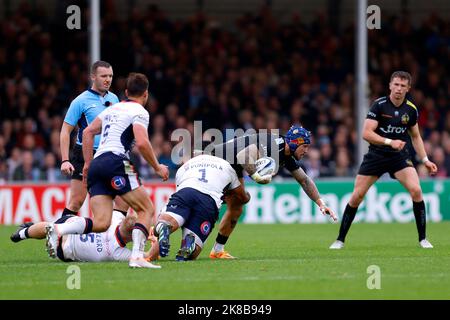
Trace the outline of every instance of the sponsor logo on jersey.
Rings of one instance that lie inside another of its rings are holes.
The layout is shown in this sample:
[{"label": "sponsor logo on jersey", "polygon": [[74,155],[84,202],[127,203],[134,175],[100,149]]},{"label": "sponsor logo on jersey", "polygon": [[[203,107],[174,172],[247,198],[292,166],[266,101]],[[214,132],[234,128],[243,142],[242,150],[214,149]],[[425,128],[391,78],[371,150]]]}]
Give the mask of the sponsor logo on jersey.
[{"label": "sponsor logo on jersey", "polygon": [[385,133],[395,133],[399,134],[404,133],[407,129],[408,128],[400,127],[399,127],[388,125],[387,129],[382,127],[380,127],[380,130]]},{"label": "sponsor logo on jersey", "polygon": [[368,116],[370,116],[376,118],[376,114],[374,112],[370,111],[368,112]]},{"label": "sponsor logo on jersey", "polygon": [[119,190],[123,189],[126,185],[126,181],[124,177],[120,176],[114,176],[111,181],[111,185],[114,189]]},{"label": "sponsor logo on jersey", "polygon": [[401,118],[402,125],[403,124],[407,124],[409,122],[409,118],[408,114],[403,114]]},{"label": "sponsor logo on jersey", "polygon": [[211,229],[211,225],[210,222],[206,221],[205,221],[201,224],[200,228],[200,232],[201,231],[203,235],[208,235]]}]

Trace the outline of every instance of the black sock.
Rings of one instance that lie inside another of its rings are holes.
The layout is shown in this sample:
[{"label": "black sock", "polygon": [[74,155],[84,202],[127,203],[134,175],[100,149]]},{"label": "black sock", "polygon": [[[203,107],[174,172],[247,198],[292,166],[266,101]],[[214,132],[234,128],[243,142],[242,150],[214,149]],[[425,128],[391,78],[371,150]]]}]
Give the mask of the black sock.
[{"label": "black sock", "polygon": [[85,231],[84,229],[83,234],[87,234],[92,232],[93,227],[93,223],[92,219],[88,218],[84,218],[86,222]]},{"label": "black sock", "polygon": [[354,208],[347,204],[347,205],[344,212],[339,231],[339,235],[337,239],[343,242],[345,242],[345,238],[348,232],[356,214],[358,207]]},{"label": "black sock", "polygon": [[68,215],[76,215],[74,216],[78,215],[78,212],[72,211],[67,208],[66,208],[63,210],[62,217]]},{"label": "black sock", "polygon": [[216,241],[218,244],[225,245],[229,237],[228,236],[224,236],[219,233],[218,234],[216,238]]},{"label": "black sock", "polygon": [[414,202],[413,200],[413,210],[415,218],[417,230],[418,231],[419,241],[420,241],[426,238],[426,217],[425,206],[424,201],[418,202]]},{"label": "black sock", "polygon": [[25,230],[24,234],[25,236],[25,238],[29,238],[29,234],[28,231],[29,227],[28,226]]}]

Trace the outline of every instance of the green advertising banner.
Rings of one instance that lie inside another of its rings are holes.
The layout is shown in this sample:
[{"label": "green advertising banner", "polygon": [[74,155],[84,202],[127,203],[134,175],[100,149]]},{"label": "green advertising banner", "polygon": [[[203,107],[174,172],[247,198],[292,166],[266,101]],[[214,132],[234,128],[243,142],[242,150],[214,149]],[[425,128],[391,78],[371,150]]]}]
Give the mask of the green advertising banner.
[{"label": "green advertising banner", "polygon": [[[244,208],[244,212],[240,219],[242,223],[325,223],[330,222],[329,218],[321,214],[317,205],[310,200],[296,181],[292,182],[274,182],[267,185],[260,185],[253,183],[246,184],[246,189],[251,195],[251,200]],[[414,221],[411,198],[409,194],[397,180],[378,182],[370,188],[356,215],[355,222],[380,223],[400,222],[404,223]],[[450,220],[450,180],[436,180],[421,181],[424,199],[426,205],[428,221],[437,222],[444,220]],[[322,197],[340,219],[353,189],[353,180],[349,181],[337,180],[333,181],[315,181]],[[223,214],[225,206],[220,210]]]}]

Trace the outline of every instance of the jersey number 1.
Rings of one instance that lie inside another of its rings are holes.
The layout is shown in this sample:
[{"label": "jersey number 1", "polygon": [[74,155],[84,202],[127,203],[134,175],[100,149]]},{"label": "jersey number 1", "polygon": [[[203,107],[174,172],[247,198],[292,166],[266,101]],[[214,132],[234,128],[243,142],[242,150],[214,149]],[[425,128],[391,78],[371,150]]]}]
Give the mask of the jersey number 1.
[{"label": "jersey number 1", "polygon": [[198,178],[199,181],[207,183],[209,181],[205,179],[206,175],[206,169],[199,169],[199,173],[200,171],[202,175],[201,178]]}]

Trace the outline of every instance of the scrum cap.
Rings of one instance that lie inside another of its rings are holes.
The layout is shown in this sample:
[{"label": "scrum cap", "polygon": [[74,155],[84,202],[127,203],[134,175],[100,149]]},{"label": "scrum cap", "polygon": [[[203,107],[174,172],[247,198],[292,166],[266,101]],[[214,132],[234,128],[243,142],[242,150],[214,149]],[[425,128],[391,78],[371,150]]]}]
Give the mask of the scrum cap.
[{"label": "scrum cap", "polygon": [[311,133],[307,130],[304,128],[300,126],[293,125],[288,131],[285,138],[286,138],[286,142],[288,145],[291,151],[295,153],[296,148],[303,144],[310,144],[311,142]]}]

